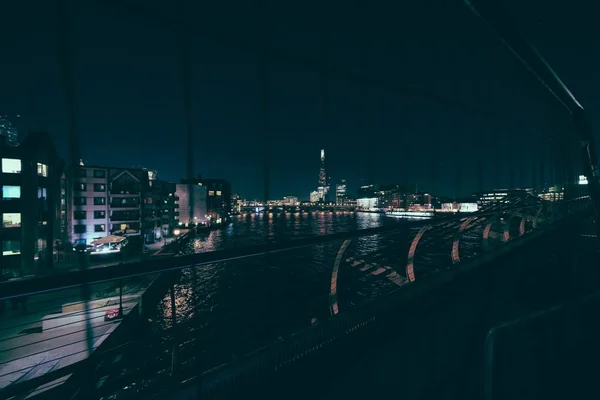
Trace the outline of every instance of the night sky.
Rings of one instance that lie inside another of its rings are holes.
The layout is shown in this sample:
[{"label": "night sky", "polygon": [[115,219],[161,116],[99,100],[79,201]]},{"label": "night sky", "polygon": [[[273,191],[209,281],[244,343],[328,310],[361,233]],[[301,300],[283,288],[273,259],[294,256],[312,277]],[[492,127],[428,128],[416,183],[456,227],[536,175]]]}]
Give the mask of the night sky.
[{"label": "night sky", "polygon": [[[429,0],[416,2],[344,2],[262,2],[249,1],[189,2],[184,17],[192,25],[189,35],[195,171],[203,176],[229,179],[235,192],[247,198],[262,198],[265,118],[260,71],[261,37],[266,36],[271,50],[268,62],[268,123],[272,158],[271,199],[294,194],[305,200],[317,184],[320,148],[326,149],[328,173],[334,183],[344,177],[353,192],[371,176],[378,183],[416,182],[422,190],[450,195],[470,193],[478,187],[478,172],[483,166],[485,188],[508,186],[508,168],[518,171],[515,184],[531,186],[532,166],[542,150],[536,132],[567,136],[566,114],[523,67],[460,1]],[[69,2],[71,54],[75,76],[81,155],[88,164],[124,166],[138,165],[157,170],[160,178],[177,181],[185,175],[185,131],[179,34],[181,14],[170,2],[151,0],[92,0]],[[59,63],[55,1],[21,0],[2,4],[0,30],[0,114],[21,115],[17,125],[20,131],[43,130],[51,133],[62,156],[68,158],[66,104]],[[599,112],[600,54],[596,24],[597,13],[589,1],[552,2],[511,0],[502,2],[528,38],[532,41],[596,121]],[[332,69],[323,86],[324,54]]]}]

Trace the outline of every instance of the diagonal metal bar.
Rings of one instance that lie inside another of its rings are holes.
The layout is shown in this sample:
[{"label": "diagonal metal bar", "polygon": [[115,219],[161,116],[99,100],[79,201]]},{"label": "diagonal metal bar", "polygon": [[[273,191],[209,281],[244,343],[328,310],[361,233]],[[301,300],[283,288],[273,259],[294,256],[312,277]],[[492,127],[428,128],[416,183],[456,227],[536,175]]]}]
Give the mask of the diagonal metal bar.
[{"label": "diagonal metal bar", "polygon": [[573,122],[580,137],[583,163],[584,167],[584,174],[587,178],[596,222],[595,226],[600,246],[600,173],[594,138],[589,119],[583,107],[533,45],[526,40],[515,28],[508,17],[494,2],[482,0],[464,0],[465,4],[487,25],[496,33],[499,38],[513,54],[533,75],[567,110],[571,115]]}]

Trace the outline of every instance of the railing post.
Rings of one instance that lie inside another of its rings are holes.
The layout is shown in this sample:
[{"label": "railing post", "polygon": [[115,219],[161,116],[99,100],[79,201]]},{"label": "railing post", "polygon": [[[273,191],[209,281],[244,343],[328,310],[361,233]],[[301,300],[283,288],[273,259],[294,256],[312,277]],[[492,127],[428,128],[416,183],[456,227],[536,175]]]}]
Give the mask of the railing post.
[{"label": "railing post", "polygon": [[122,280],[119,280],[119,318],[123,318],[123,308],[122,297],[123,291],[122,293],[123,288],[123,284]]},{"label": "railing post", "polygon": [[178,350],[177,325],[177,320],[175,294],[175,280],[173,275],[171,278],[172,280],[170,290],[171,315],[172,325],[172,338],[173,346],[172,351],[171,374],[172,377],[175,377],[178,372]]}]

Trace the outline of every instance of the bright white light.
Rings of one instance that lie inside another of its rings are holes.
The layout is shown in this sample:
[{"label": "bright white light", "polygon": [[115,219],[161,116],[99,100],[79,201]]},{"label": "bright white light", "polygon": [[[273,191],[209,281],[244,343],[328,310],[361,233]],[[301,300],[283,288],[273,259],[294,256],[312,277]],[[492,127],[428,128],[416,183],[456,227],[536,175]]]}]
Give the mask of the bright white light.
[{"label": "bright white light", "polygon": [[175,229],[173,233],[177,236],[181,233],[179,229]]},{"label": "bright white light", "polygon": [[588,184],[588,180],[587,179],[584,175],[580,175],[579,178],[578,184],[579,183],[581,185],[586,185]]}]

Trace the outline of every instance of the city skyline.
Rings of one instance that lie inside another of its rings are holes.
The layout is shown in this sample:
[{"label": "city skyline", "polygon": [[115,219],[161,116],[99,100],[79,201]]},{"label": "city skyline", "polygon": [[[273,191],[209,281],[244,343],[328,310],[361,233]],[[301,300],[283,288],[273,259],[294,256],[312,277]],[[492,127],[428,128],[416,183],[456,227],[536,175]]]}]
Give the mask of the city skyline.
[{"label": "city skyline", "polygon": [[[213,3],[213,15],[230,15],[218,24],[190,2],[190,15],[199,15],[208,34],[194,31],[190,34],[191,124],[196,173],[230,179],[236,191],[255,198],[264,197],[264,158],[270,159],[270,197],[280,198],[292,192],[306,197],[315,187],[313,149],[326,149],[329,177],[344,177],[352,188],[368,183],[370,178],[377,182],[417,182],[424,190],[447,195],[464,195],[482,187],[509,187],[508,169],[513,169],[515,186],[522,186],[535,172],[542,150],[550,161],[550,150],[540,148],[538,131],[552,137],[558,134],[565,112],[544,94],[543,89],[465,9],[448,7],[433,17],[425,5],[390,5],[384,10],[365,14],[361,8],[348,7],[348,19],[332,21],[326,16],[336,14],[336,5],[322,6],[322,18],[305,10],[269,9],[265,13],[270,22],[269,45],[278,50],[267,61],[267,81],[261,81],[260,32],[254,25],[262,12],[247,4],[232,13]],[[68,56],[75,99],[75,118],[82,158],[90,164],[141,165],[157,170],[165,180],[175,181],[187,175],[185,161],[186,126],[177,25],[165,23],[160,17],[179,18],[172,7],[159,8],[159,2],[145,1],[140,15],[129,12],[126,7],[95,0],[91,6],[75,4],[68,11]],[[58,36],[54,5],[43,3],[32,13],[24,2],[8,6],[1,36],[13,38],[2,50],[13,62],[0,66],[0,82],[5,95],[0,98],[0,112],[11,115],[22,113],[21,132],[46,131],[52,135],[61,156],[68,161],[69,115],[57,42]],[[550,44],[566,40],[551,28],[563,11],[545,6],[543,13],[533,3],[520,6],[516,19],[585,105],[599,110],[593,62],[576,62],[578,68],[570,68],[571,57],[562,57],[564,50]],[[579,29],[586,24],[578,24],[566,32],[577,46],[584,46]],[[325,73],[317,62],[323,50],[332,69]],[[406,38],[419,31],[429,32],[417,41],[390,39],[394,37]],[[295,34],[292,27],[306,26],[309,20],[315,29]],[[551,113],[556,119],[545,125],[539,117]],[[15,22],[25,18],[31,23],[19,25]],[[357,21],[366,29],[355,32]],[[248,43],[235,45],[242,36]],[[230,39],[214,39],[221,34]],[[28,54],[36,53],[36,63]],[[554,183],[546,171],[548,184]]]}]

